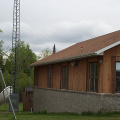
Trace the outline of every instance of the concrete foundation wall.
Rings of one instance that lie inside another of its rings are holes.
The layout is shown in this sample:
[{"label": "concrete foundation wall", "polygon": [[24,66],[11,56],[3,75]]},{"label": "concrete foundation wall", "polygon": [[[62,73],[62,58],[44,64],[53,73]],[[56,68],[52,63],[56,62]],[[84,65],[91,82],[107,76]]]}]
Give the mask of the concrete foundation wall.
[{"label": "concrete foundation wall", "polygon": [[83,112],[89,112],[87,111],[94,112],[94,113],[100,111],[104,112],[108,112],[119,111],[120,113],[120,94],[102,94],[86,92],[78,92],[74,91],[58,90],[47,89],[39,88],[34,88],[33,105],[33,111],[36,112],[44,111],[51,112],[72,112],[80,114]]}]

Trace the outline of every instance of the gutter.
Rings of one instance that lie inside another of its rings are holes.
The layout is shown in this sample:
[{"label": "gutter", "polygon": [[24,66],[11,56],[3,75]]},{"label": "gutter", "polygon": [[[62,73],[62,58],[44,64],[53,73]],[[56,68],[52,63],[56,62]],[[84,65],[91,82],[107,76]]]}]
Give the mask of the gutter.
[{"label": "gutter", "polygon": [[78,59],[83,58],[84,58],[92,56],[99,55],[95,52],[90,52],[92,53],[88,53],[79,55],[66,58],[55,60],[42,63],[33,64],[32,66],[32,64],[28,66],[32,67],[45,65],[49,64],[62,62],[67,61],[74,60],[80,58]]}]

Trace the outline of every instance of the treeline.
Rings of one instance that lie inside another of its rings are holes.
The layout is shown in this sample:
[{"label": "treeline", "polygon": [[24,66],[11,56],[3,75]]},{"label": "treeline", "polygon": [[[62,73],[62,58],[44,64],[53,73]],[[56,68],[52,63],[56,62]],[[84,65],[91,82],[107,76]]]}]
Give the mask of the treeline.
[{"label": "treeline", "polygon": [[[23,41],[20,42],[19,53],[19,89],[20,101],[22,101],[22,94],[25,87],[30,87],[30,84],[32,88],[33,87],[34,73],[34,68],[30,68],[29,65],[34,62],[37,61],[37,56],[32,51],[30,48],[29,44],[25,44],[25,42]],[[11,85],[10,84],[10,80],[11,68],[11,57],[12,53],[11,50],[7,51],[3,50],[3,45],[4,43],[1,39],[0,44],[0,66],[2,70],[5,81],[7,86]],[[0,80],[0,93],[2,90],[2,80]]]}]

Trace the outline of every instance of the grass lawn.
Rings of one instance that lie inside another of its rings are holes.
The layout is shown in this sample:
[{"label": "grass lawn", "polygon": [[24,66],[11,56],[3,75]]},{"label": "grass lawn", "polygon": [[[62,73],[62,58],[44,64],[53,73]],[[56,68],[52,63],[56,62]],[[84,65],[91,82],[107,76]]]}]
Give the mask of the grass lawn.
[{"label": "grass lawn", "polygon": [[[36,113],[32,113],[23,111],[22,107],[22,103],[20,103],[19,108],[20,112],[18,113],[16,113],[17,120],[120,120],[120,113],[108,113],[100,114],[102,113],[95,114],[89,113],[85,113],[81,115],[69,113],[49,113],[47,114],[46,112]],[[8,112],[7,116],[5,113],[5,106],[3,105],[1,106],[0,107],[0,120],[12,120],[14,119],[13,114]],[[8,103],[7,105],[7,110],[8,108]]]}]

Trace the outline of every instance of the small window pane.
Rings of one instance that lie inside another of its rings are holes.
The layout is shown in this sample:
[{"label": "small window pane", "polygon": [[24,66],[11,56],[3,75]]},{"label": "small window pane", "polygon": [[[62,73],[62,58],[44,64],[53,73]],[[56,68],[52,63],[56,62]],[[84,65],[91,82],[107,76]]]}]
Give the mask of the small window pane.
[{"label": "small window pane", "polygon": [[63,66],[65,67],[62,67],[62,89],[67,89],[67,83],[68,75],[67,66]]},{"label": "small window pane", "polygon": [[98,86],[98,82],[97,73],[98,75],[97,70],[97,62],[92,62],[91,64],[90,62],[90,66],[89,79],[89,87],[90,91],[97,91]]},{"label": "small window pane", "polygon": [[49,68],[48,71],[48,88],[52,88],[52,68]]},{"label": "small window pane", "polygon": [[94,75],[94,63],[91,63],[91,77],[95,76]]},{"label": "small window pane", "polygon": [[120,62],[116,62],[116,92],[120,92]]},{"label": "small window pane", "polygon": [[116,62],[116,76],[118,77],[119,76],[120,78],[120,62]]},{"label": "small window pane", "polygon": [[94,88],[94,78],[91,78],[90,86],[90,90],[92,90],[93,92]]}]

